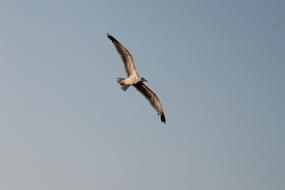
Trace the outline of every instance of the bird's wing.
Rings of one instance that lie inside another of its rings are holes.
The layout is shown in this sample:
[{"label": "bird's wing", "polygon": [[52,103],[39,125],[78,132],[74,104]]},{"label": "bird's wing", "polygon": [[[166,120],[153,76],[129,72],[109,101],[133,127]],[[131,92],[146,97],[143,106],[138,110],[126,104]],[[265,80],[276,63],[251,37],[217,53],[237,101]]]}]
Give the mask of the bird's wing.
[{"label": "bird's wing", "polygon": [[166,119],[163,110],[162,105],[157,95],[151,90],[142,82],[140,82],[133,85],[133,86],[145,96],[149,101],[151,105],[155,108],[157,112],[160,117],[161,120],[164,124],[166,121]]},{"label": "bird's wing", "polygon": [[133,75],[137,75],[137,72],[134,63],[132,55],[129,52],[121,43],[112,36],[108,34],[107,33],[107,37],[112,41],[121,57],[123,61],[125,68],[126,71],[128,76]]}]

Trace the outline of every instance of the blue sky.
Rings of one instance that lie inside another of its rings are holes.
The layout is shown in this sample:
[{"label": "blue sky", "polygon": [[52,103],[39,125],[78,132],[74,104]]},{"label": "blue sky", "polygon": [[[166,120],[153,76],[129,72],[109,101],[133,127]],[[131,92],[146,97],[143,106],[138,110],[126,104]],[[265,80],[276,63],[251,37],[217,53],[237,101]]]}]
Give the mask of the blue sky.
[{"label": "blue sky", "polygon": [[[0,85],[1,89],[0,98],[0,189],[10,190],[63,189],[73,190],[80,189],[110,189],[203,190],[213,189],[252,190],[285,189],[285,167],[285,125],[284,54],[285,46],[284,1],[247,0],[235,1],[218,0],[166,1],[52,1],[0,1]],[[116,82],[115,78],[125,76],[123,65],[113,45],[106,37],[106,33],[112,34],[126,46],[133,54],[138,72],[149,81],[147,85],[158,94],[164,106],[168,125],[163,125],[147,101],[133,88],[124,93]]]}]

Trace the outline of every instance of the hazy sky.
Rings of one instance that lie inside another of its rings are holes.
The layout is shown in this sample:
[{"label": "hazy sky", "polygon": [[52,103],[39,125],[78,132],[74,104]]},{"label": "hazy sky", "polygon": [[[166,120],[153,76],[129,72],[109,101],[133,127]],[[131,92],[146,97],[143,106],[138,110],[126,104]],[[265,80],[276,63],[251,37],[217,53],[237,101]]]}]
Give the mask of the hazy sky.
[{"label": "hazy sky", "polygon": [[[141,1],[107,1],[63,1],[59,0],[37,1],[9,1],[0,0],[0,189],[7,190],[115,190],[254,190],[285,189],[285,116],[285,36],[285,4],[283,0],[235,0]],[[163,125],[148,102],[133,87],[124,93],[116,82],[115,78],[125,76],[123,65],[113,45],[106,37],[106,33],[112,34],[133,53],[139,74],[149,80],[148,84],[160,97],[166,113],[167,125]]]}]

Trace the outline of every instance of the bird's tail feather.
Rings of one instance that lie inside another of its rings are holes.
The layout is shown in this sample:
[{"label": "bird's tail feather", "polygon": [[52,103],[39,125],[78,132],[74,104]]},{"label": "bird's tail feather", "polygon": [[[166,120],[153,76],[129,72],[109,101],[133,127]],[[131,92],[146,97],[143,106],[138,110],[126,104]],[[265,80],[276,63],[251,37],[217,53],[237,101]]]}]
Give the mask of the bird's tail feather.
[{"label": "bird's tail feather", "polygon": [[117,78],[117,82],[120,84],[123,84],[121,82],[125,79],[123,78]]},{"label": "bird's tail feather", "polygon": [[122,81],[125,79],[123,78],[117,78],[117,82],[121,85],[121,89],[124,91],[126,91],[127,90],[129,86],[128,85],[124,85]]},{"label": "bird's tail feather", "polygon": [[122,85],[121,88],[124,92],[125,91],[130,87],[126,85]]}]

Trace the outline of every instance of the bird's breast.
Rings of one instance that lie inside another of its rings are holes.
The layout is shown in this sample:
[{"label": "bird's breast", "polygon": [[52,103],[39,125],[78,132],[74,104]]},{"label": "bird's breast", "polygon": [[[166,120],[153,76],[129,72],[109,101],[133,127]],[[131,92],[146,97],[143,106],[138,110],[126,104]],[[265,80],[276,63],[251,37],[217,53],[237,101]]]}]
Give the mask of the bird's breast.
[{"label": "bird's breast", "polygon": [[126,77],[125,82],[124,80],[125,85],[133,85],[139,82],[140,82],[140,78],[137,76],[131,76],[127,78]]}]

